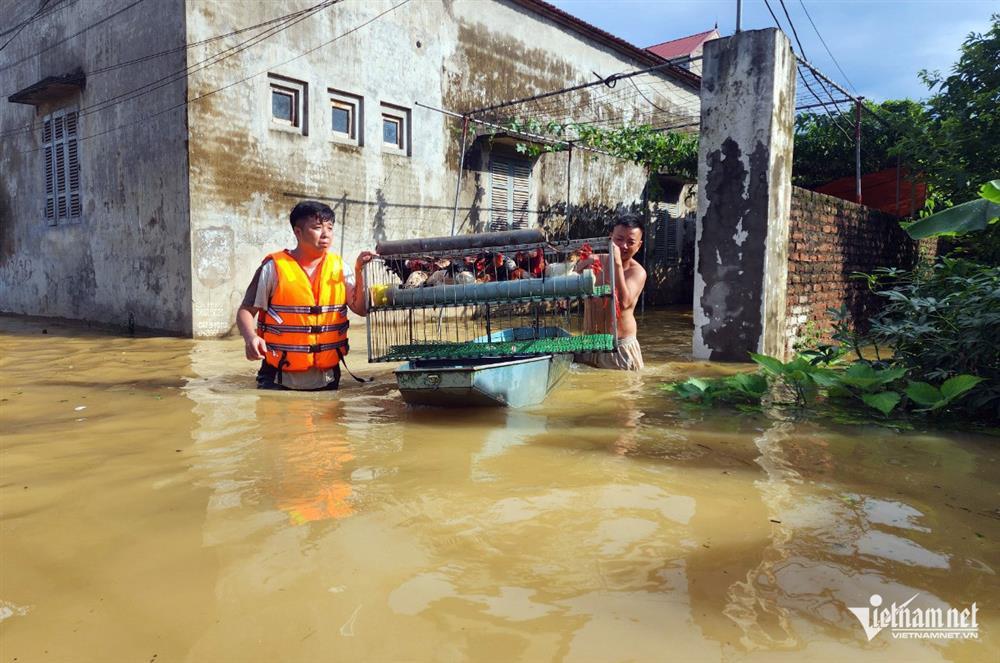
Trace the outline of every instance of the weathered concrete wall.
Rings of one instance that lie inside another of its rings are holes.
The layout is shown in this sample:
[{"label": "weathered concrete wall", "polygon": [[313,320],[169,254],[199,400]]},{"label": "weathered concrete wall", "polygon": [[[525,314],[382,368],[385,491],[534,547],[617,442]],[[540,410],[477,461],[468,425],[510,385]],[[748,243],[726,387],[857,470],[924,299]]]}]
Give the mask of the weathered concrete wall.
[{"label": "weathered concrete wall", "polygon": [[[391,6],[390,2],[343,3],[274,36],[218,66],[198,71],[189,82],[193,98],[254,73],[262,73],[189,106],[194,333],[201,336],[224,335],[233,329],[234,311],[256,266],[265,253],[293,243],[286,214],[299,197],[325,198],[338,212],[339,251],[349,260],[381,239],[450,233],[459,158],[460,123],[414,103],[463,111],[592,79],[594,71],[607,75],[640,66],[606,45],[590,41],[513,2],[456,0],[423,0],[408,4],[335,41],[330,41],[365,23]],[[571,212],[592,214],[639,204],[645,179],[638,167],[576,153],[572,159]],[[187,0],[188,41],[193,42],[312,4],[304,0],[276,5],[249,0],[220,3]],[[566,154],[543,154],[532,173],[531,220],[553,225],[565,214]],[[486,221],[489,151],[506,147],[472,140],[459,205],[459,231],[481,229]],[[269,116],[268,71],[308,84],[309,135],[273,129]],[[363,97],[365,118],[363,146],[344,146],[329,139],[328,87]],[[382,152],[379,106],[383,101],[411,109],[413,142],[410,157]],[[689,103],[698,93],[665,80],[663,87],[675,91],[678,104]],[[209,47],[190,49],[189,62],[199,61],[211,53]],[[296,59],[292,58],[328,42],[332,42]]]},{"label": "weathered concrete wall", "polygon": [[865,206],[795,187],[792,196],[788,266],[789,280],[787,305],[788,323],[786,338],[787,351],[791,353],[799,341],[810,342],[829,339],[833,320],[827,309],[839,309],[845,305],[853,320],[869,320],[881,307],[885,300],[871,292],[865,281],[850,278],[856,272],[870,272],[879,267],[912,268],[921,252],[919,243],[911,240],[893,216]]},{"label": "weathered concrete wall", "polygon": [[[126,9],[129,0],[63,3],[29,24],[0,54],[0,283],[0,311],[90,320],[125,326],[131,315],[136,326],[187,334],[191,331],[190,259],[188,226],[186,119],[182,108],[145,120],[147,115],[183,102],[186,88],[183,76],[144,95],[101,108],[100,103],[185,69],[184,51],[162,55],[139,64],[98,72],[101,68],[184,45],[184,0],[157,0]],[[45,171],[40,124],[44,115],[67,105],[81,109],[79,153],[83,213],[80,222],[48,226],[45,216]],[[49,76],[63,75],[80,69],[89,76],[82,92],[39,107],[10,103],[6,97]],[[38,0],[0,2],[0,29],[12,27],[39,10]]]},{"label": "weathered concrete wall", "polygon": [[701,133],[699,152],[698,214],[694,296],[695,331],[693,349],[696,357],[717,360],[747,360],[750,351],[782,356],[785,351],[788,221],[791,195],[792,129],[794,111],[795,61],[786,37],[776,29],[743,32],[705,44],[703,62]]}]

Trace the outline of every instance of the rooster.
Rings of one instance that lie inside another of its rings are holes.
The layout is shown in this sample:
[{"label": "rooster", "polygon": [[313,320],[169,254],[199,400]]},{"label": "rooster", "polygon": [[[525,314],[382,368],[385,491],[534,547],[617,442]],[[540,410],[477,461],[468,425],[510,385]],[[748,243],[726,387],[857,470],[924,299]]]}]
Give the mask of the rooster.
[{"label": "rooster", "polygon": [[589,243],[584,243],[579,250],[579,260],[584,260],[593,257],[593,261],[587,268],[592,270],[595,276],[599,276],[603,271],[603,265],[601,259],[598,257],[594,256],[593,249]]},{"label": "rooster", "polygon": [[545,271],[545,277],[548,278],[567,275],[573,272],[574,267],[580,257],[580,252],[575,251],[567,255],[565,261],[558,263],[551,263],[546,266]]}]

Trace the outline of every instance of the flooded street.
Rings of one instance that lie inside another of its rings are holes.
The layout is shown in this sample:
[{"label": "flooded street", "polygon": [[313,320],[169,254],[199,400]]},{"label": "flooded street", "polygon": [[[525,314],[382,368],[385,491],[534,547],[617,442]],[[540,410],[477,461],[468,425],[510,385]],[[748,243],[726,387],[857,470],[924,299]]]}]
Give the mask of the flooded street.
[{"label": "flooded street", "polygon": [[[57,324],[0,318],[3,383],[0,407],[0,661],[602,661],[997,661],[1000,646],[1000,439],[957,433],[779,421],[756,414],[689,411],[658,389],[661,381],[733,370],[689,360],[690,317],[657,311],[639,322],[648,370],[640,377],[575,367],[543,405],[518,411],[410,409],[400,400],[389,365],[365,365],[362,328],[352,328],[351,369],[376,380],[360,386],[345,375],[342,392],[311,394],[258,392],[239,338],[217,341],[122,337]],[[918,594],[911,607],[978,608],[979,640],[895,639],[887,628],[869,641],[850,607],[866,608],[873,593],[899,605]]]}]

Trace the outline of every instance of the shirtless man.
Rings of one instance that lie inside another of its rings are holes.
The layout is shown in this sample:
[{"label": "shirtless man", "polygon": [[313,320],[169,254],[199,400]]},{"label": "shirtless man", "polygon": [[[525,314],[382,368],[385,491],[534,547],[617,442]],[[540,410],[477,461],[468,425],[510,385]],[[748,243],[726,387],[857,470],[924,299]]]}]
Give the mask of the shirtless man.
[{"label": "shirtless man", "polygon": [[[589,267],[597,260],[603,260],[605,268],[598,283],[607,283],[609,278],[614,278],[614,288],[618,313],[617,327],[618,339],[618,350],[610,352],[592,352],[576,354],[576,361],[599,368],[640,371],[644,366],[640,347],[636,337],[637,325],[634,313],[635,307],[643,290],[647,275],[645,269],[633,259],[641,247],[643,238],[643,227],[638,217],[630,215],[619,218],[613,227],[611,235],[612,243],[610,261],[604,256],[595,255],[576,263],[575,271],[580,272]],[[614,305],[607,299],[593,299],[585,302],[584,325],[587,333],[606,333],[611,327],[611,317],[614,313]]]}]

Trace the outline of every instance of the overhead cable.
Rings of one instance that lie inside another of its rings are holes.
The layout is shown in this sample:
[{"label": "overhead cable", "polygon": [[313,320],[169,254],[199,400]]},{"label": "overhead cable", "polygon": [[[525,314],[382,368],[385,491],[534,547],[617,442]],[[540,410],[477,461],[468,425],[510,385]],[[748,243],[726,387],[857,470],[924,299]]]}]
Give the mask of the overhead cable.
[{"label": "overhead cable", "polygon": [[0,47],[0,51],[3,51],[21,32],[25,27],[39,16],[48,4],[50,0],[42,0],[41,4],[36,12],[18,26],[15,30],[13,35],[5,42]]},{"label": "overhead cable", "polygon": [[[314,11],[314,6],[290,14],[286,14],[254,25],[248,26],[223,34],[213,36],[194,42],[190,42],[183,45],[105,66],[87,70],[86,74],[88,81],[101,74],[152,60],[164,56],[202,46],[217,41],[286,21],[297,16]],[[13,91],[0,95],[0,99],[11,95]]]},{"label": "overhead cable", "polygon": [[0,67],[0,72],[5,71],[16,65],[20,64],[52,49],[112,19],[146,0],[137,0],[90,25],[65,38],[47,45],[45,48]]},{"label": "overhead cable", "polygon": [[[327,0],[306,10],[289,15],[293,17],[243,41],[217,52],[198,62],[120,94],[97,101],[78,110],[79,116],[86,116],[127,102],[155,91],[185,78],[192,74],[205,69],[248,49],[257,44],[289,28],[326,8],[344,0]],[[1,133],[0,137],[33,131],[37,125],[30,124]]]},{"label": "overhead cable", "polygon": [[849,78],[842,68],[825,41],[808,11],[803,1],[804,0],[799,0],[800,5],[829,56],[841,74],[854,91],[857,93],[857,88]]},{"label": "overhead cable", "polygon": [[[125,128],[146,123],[154,118],[164,114],[184,107],[271,71],[276,68],[281,67],[323,48],[361,29],[410,2],[410,0],[402,0],[402,1],[349,30],[319,45],[281,62],[273,64],[267,68],[206,92],[133,121],[124,123],[94,134],[83,135],[77,140],[84,141],[106,135]],[[23,151],[22,154],[39,151],[42,147]]]}]

